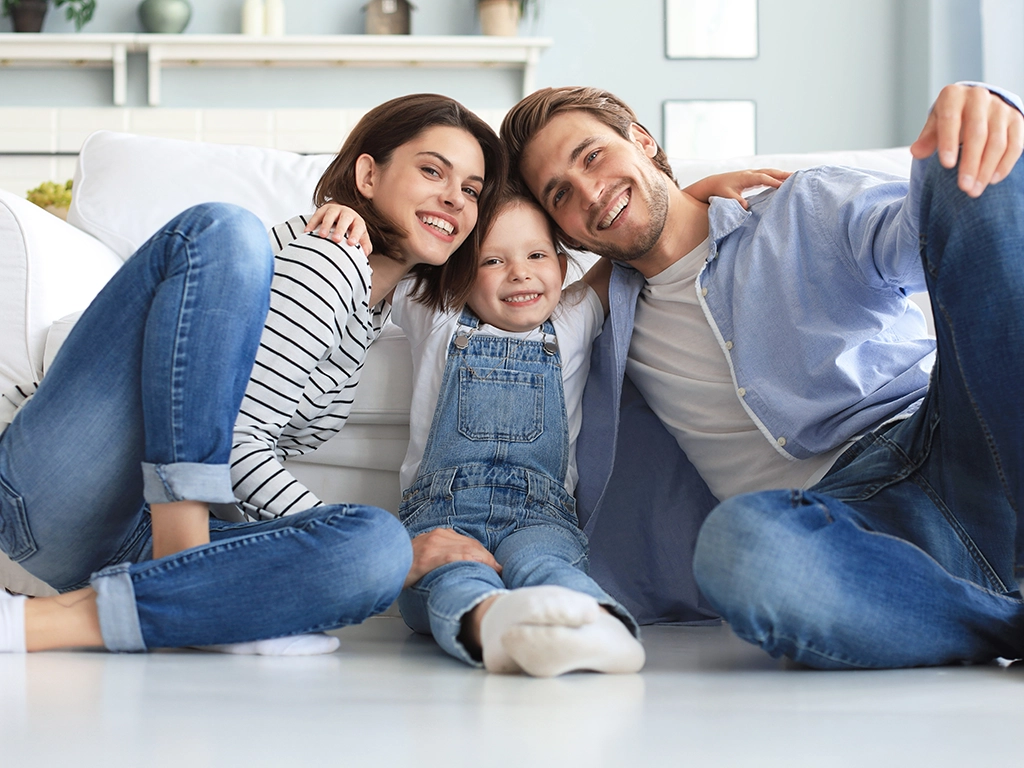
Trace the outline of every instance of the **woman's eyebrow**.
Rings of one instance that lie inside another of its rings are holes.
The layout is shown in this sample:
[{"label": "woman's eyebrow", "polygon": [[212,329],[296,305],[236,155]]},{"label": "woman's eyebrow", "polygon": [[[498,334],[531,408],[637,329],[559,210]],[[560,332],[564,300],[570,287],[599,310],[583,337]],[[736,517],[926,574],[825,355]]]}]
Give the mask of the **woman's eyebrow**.
[{"label": "woman's eyebrow", "polygon": [[[420,155],[428,155],[435,158],[450,170],[454,168],[452,162],[442,154],[431,150],[425,150],[417,154]],[[485,181],[483,177],[476,175],[472,175],[468,177],[470,180],[479,181],[482,185]]]}]

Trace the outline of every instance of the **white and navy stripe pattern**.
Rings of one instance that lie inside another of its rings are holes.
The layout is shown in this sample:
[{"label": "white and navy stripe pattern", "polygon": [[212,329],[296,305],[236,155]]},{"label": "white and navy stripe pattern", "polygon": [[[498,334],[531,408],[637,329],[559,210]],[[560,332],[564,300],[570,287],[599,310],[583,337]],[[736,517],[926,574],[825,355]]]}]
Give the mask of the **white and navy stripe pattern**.
[{"label": "white and navy stripe pattern", "polygon": [[242,510],[252,519],[271,519],[308,509],[323,503],[283,467],[282,460],[312,451],[339,431],[348,418],[368,346],[379,335],[391,309],[386,301],[370,308],[371,270],[362,249],[303,233],[307,218],[299,216],[273,228],[270,234],[275,256],[275,272],[271,289],[270,309],[253,368],[235,427],[231,461],[232,482]]}]

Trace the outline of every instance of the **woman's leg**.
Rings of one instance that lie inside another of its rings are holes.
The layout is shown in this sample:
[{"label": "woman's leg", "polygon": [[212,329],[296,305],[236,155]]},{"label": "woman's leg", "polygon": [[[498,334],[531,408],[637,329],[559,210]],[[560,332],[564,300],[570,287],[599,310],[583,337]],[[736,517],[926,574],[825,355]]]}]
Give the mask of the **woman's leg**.
[{"label": "woman's leg", "polygon": [[397,596],[411,564],[411,547],[405,530],[392,515],[375,507],[330,505],[276,520],[252,523],[213,523],[209,544],[157,560],[113,565],[94,575],[92,587],[53,597],[31,599],[25,603],[25,645],[28,651],[73,647],[103,647],[117,651],[141,651],[155,648],[237,643],[326,630],[358,623],[388,607]]},{"label": "woman's leg", "polygon": [[232,500],[228,463],[234,419],[246,384],[267,309],[272,259],[263,226],[252,214],[233,206],[210,204],[187,210],[157,233],[119,270],[82,315],[32,399],[22,409],[0,439],[0,547],[31,572],[63,592],[84,587],[92,573],[114,563],[137,560],[148,555],[150,525],[145,504],[192,500],[211,502]]}]

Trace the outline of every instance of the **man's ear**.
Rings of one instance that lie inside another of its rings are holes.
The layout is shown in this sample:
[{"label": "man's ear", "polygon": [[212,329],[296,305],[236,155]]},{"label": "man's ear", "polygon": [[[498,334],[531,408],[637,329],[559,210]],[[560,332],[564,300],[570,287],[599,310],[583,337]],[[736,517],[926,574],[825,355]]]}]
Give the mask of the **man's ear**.
[{"label": "man's ear", "polygon": [[557,232],[560,240],[568,247],[575,250],[583,250],[582,244],[578,241],[568,236],[568,235],[558,227]]},{"label": "man's ear", "polygon": [[658,145],[654,138],[640,125],[636,123],[630,123],[630,131],[633,141],[649,158],[654,158],[658,151]]},{"label": "man's ear", "polygon": [[357,190],[365,199],[373,199],[374,187],[377,175],[377,167],[376,162],[371,155],[364,153],[359,156],[355,162],[355,182]]}]

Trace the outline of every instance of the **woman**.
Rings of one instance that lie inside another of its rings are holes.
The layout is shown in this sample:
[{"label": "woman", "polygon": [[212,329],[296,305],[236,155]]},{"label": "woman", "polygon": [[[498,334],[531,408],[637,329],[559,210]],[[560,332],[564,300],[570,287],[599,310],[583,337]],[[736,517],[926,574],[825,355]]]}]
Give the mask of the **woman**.
[{"label": "woman", "polygon": [[[232,206],[209,204],[188,210],[163,228],[123,266],[81,317],[39,388],[0,437],[0,549],[64,594],[25,601],[0,592],[0,652],[75,647],[136,651],[159,647],[236,643],[315,632],[361,621],[390,604],[408,578],[418,578],[404,529],[389,513],[372,507],[322,504],[290,478],[278,459],[314,447],[330,435],[319,428],[331,416],[340,427],[366,351],[390,310],[385,298],[400,278],[413,271],[425,296],[442,296],[439,268],[454,254],[472,259],[477,211],[488,204],[489,187],[504,183],[504,160],[495,134],[478,118],[445,96],[419,95],[393,100],[371,111],[358,125],[317,187],[317,202],[335,198],[361,212],[380,251],[367,256],[355,247],[293,232],[272,259],[265,232],[253,216]],[[209,506],[234,502],[233,483],[252,522],[210,521]],[[323,308],[296,303],[316,295]],[[332,649],[310,636],[313,651]]]}]

